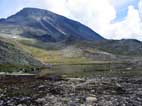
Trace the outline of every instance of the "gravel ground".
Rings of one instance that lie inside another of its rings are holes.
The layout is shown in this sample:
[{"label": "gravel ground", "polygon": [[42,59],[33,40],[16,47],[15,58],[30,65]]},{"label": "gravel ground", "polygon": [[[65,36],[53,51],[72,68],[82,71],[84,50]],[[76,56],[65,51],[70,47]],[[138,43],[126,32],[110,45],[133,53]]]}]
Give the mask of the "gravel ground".
[{"label": "gravel ground", "polygon": [[18,78],[14,78],[10,77],[12,78],[8,80],[2,79],[4,80],[0,82],[0,106],[142,106],[142,77],[130,77],[132,78],[124,77],[98,77],[89,79],[77,78],[70,78],[62,80],[50,80],[44,79],[28,78],[28,77],[24,79]]}]

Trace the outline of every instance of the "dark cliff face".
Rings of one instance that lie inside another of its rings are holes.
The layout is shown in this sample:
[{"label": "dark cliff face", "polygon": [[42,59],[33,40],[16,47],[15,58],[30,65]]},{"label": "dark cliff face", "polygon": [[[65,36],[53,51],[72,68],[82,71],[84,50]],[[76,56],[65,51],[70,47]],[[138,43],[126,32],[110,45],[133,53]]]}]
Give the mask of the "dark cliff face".
[{"label": "dark cliff face", "polygon": [[[40,9],[32,8],[24,8],[24,9],[20,11],[14,15],[11,16],[6,19],[2,19],[0,22],[0,33],[3,32],[10,34],[14,34],[29,38],[32,38],[46,42],[54,42],[70,40],[70,39],[75,40],[75,39],[91,41],[97,41],[104,40],[104,38],[86,26],[78,22],[74,21],[62,16],[56,14],[49,11]],[[8,31],[5,30],[7,29]]]}]

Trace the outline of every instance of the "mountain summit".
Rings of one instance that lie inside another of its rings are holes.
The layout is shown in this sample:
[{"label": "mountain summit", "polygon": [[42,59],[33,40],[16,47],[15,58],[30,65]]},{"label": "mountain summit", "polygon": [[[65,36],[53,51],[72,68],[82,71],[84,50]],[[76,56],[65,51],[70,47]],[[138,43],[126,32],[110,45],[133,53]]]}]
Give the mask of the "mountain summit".
[{"label": "mountain summit", "polygon": [[58,15],[47,10],[40,9],[34,8],[25,8],[23,9],[14,15],[11,16],[6,19],[1,19],[0,22],[0,31],[1,35],[7,35],[11,37],[22,37],[31,38],[42,41],[47,42],[56,42],[69,40],[78,40],[97,41],[103,40],[105,39],[88,27],[76,21],[74,21],[63,16],[59,15]]}]

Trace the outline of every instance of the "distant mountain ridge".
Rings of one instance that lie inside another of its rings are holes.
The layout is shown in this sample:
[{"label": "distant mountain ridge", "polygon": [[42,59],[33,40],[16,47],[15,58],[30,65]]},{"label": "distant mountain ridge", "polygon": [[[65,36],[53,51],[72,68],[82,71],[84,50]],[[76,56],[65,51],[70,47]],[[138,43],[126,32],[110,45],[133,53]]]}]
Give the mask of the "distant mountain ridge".
[{"label": "distant mountain ridge", "polygon": [[142,42],[134,39],[124,39],[120,40],[108,40],[99,42],[95,42],[95,48],[99,48],[97,49],[101,50],[111,53],[119,55],[126,55],[131,56],[129,55],[136,56],[141,56],[142,54]]},{"label": "distant mountain ridge", "polygon": [[98,34],[88,27],[76,21],[74,21],[63,16],[59,15],[58,15],[47,10],[40,9],[34,8],[24,8],[24,9],[20,11],[14,15],[11,16],[6,19],[1,19],[0,22],[0,33],[5,34],[7,34],[13,36],[19,36],[24,37],[31,38],[42,41],[47,42],[57,42],[69,40],[74,40],[78,39],[78,40],[97,41],[104,40],[104,38]]}]

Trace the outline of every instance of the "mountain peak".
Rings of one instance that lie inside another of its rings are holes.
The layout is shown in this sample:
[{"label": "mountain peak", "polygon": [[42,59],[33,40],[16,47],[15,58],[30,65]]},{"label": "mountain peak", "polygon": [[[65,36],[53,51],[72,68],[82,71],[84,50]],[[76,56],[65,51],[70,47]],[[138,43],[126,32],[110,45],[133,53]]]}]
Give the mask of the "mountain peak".
[{"label": "mountain peak", "polygon": [[24,8],[19,12],[24,13],[22,12],[33,13],[31,15],[39,13],[37,14],[45,14],[49,12],[50,11],[42,9],[36,8],[27,7],[25,8]]},{"label": "mountain peak", "polygon": [[[10,34],[13,35],[18,35],[24,37],[32,38],[38,40],[40,40],[46,42],[52,42],[76,40],[89,40],[94,41],[99,40],[103,40],[105,39],[88,27],[84,25],[79,22],[72,20],[60,15],[54,13],[47,10],[35,8],[31,8],[27,7],[29,8],[24,8],[20,11],[16,13],[16,14],[9,17],[5,20],[1,22],[0,23],[0,32],[5,32]],[[3,28],[4,25],[8,26],[9,30],[8,32]],[[9,27],[10,26],[12,27]]]},{"label": "mountain peak", "polygon": [[[21,16],[25,17],[30,16],[35,16],[39,17],[47,15],[45,16],[50,15],[52,15],[50,14],[52,13],[47,10],[35,8],[26,7],[28,8],[24,8],[18,12],[16,14],[9,17],[10,18],[14,16]],[[52,14],[54,14],[53,12]]]},{"label": "mountain peak", "polygon": [[[26,7],[21,10],[45,10],[43,9],[31,7]],[[46,11],[47,11],[47,10],[46,9]]]}]

